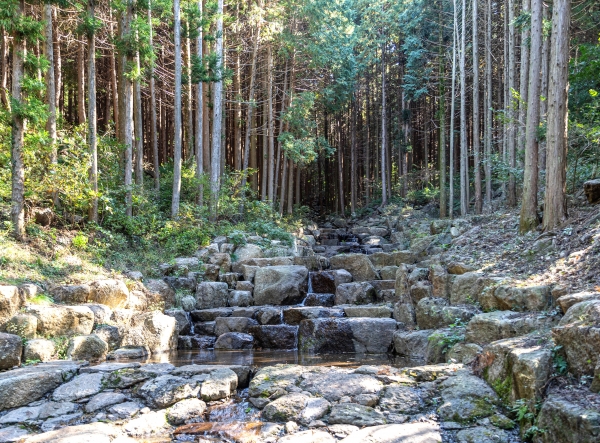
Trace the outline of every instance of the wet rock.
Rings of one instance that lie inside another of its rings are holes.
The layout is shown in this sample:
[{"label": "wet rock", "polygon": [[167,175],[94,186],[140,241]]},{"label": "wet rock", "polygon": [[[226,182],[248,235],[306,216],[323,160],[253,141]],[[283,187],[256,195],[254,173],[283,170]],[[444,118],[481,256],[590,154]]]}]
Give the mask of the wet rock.
[{"label": "wet rock", "polygon": [[238,332],[247,333],[250,327],[258,324],[255,320],[245,317],[220,317],[215,320],[215,326],[214,335],[219,336],[228,332]]},{"label": "wet rock", "polygon": [[549,309],[553,303],[550,286],[516,287],[505,285],[501,285],[489,290],[480,296],[479,301],[484,310],[509,310],[522,312],[527,311],[541,311]]},{"label": "wet rock", "polygon": [[281,308],[271,307],[263,307],[258,310],[255,316],[260,325],[274,325],[282,323],[282,312]]},{"label": "wet rock", "polygon": [[317,318],[303,321],[300,325],[298,336],[298,348],[304,351],[315,352],[350,352],[385,353],[390,349],[394,332],[396,331],[396,320],[384,318]]},{"label": "wet rock", "polygon": [[138,437],[152,435],[158,435],[163,434],[168,426],[169,426],[166,417],[166,413],[163,409],[159,411],[151,412],[142,415],[130,421],[123,426],[123,428],[127,434],[133,437]]},{"label": "wet rock", "polygon": [[206,309],[191,311],[190,313],[191,317],[194,322],[206,322],[215,321],[219,317],[231,317],[233,310],[232,308],[214,308],[212,309]]},{"label": "wet rock", "polygon": [[219,336],[214,344],[214,349],[227,349],[231,350],[246,349],[253,349],[254,339],[252,335],[246,333],[234,332],[228,332],[220,335]]},{"label": "wet rock", "polygon": [[335,301],[335,305],[346,304],[366,304],[375,302],[377,297],[376,295],[375,288],[370,283],[362,281],[364,282],[355,282],[342,284],[338,286],[336,290]]},{"label": "wet rock", "polygon": [[393,310],[389,307],[384,305],[375,305],[371,306],[367,305],[366,306],[352,306],[344,307],[344,312],[347,317],[355,317],[378,318],[391,318]]},{"label": "wet rock", "polygon": [[330,370],[326,372],[308,373],[303,374],[301,383],[298,385],[302,390],[307,391],[316,396],[322,397],[331,402],[336,402],[345,397],[354,397],[360,395],[366,395],[370,394],[379,395],[383,388],[383,383],[372,376],[364,374],[349,373],[341,370]]},{"label": "wet rock", "polygon": [[580,292],[578,293],[564,295],[558,298],[556,302],[561,309],[563,313],[566,313],[570,307],[578,303],[586,301],[596,300],[600,300],[600,292]]},{"label": "wet rock", "polygon": [[122,347],[137,347],[141,346],[145,347],[152,353],[168,352],[176,348],[177,344],[177,324],[176,319],[156,311],[134,314],[129,325],[125,330],[122,342]]},{"label": "wet rock", "polygon": [[198,309],[219,308],[227,306],[228,290],[228,286],[226,283],[216,282],[203,282],[198,285],[196,291],[196,308]]},{"label": "wet rock", "polygon": [[465,371],[463,371],[443,381],[440,385],[442,397],[442,405],[438,408],[438,413],[441,419],[449,421],[465,422],[469,422],[479,418],[487,417],[493,414],[495,410],[495,405],[498,400],[496,393],[484,381],[477,377],[469,374]]},{"label": "wet rock", "polygon": [[163,311],[165,315],[172,317],[176,320],[176,330],[179,335],[185,335],[189,334],[191,327],[191,322],[186,312],[182,309],[171,309]]},{"label": "wet rock", "polygon": [[142,359],[147,358],[149,354],[148,349],[144,346],[129,346],[127,347],[119,348],[111,352],[107,356],[107,360],[119,360]]},{"label": "wet rock", "polygon": [[299,421],[302,412],[305,408],[309,399],[309,396],[299,393],[292,393],[278,398],[265,406],[262,412],[262,418],[267,421],[283,422],[294,421]]},{"label": "wet rock", "polygon": [[552,335],[556,344],[562,346],[567,358],[569,366],[569,371],[576,375],[594,375],[594,370],[600,354],[600,300],[589,300],[574,305],[567,311],[565,315],[560,321],[559,325],[552,330]]},{"label": "wet rock", "polygon": [[329,422],[333,424],[351,424],[357,426],[373,426],[385,424],[386,422],[384,415],[380,412],[370,407],[351,403],[341,403],[332,406],[329,418]]},{"label": "wet rock", "polygon": [[334,443],[336,442],[335,438],[328,433],[324,431],[318,430],[307,430],[290,435],[286,435],[278,440],[277,439],[278,443]]},{"label": "wet rock", "polygon": [[254,337],[256,346],[265,349],[286,349],[288,350],[297,348],[297,339],[298,327],[289,325],[260,325],[251,327],[249,331]]},{"label": "wet rock", "polygon": [[540,412],[537,418],[537,426],[546,431],[536,437],[536,443],[569,443],[573,442],[590,443],[599,441],[600,437],[600,413],[597,408],[589,405],[580,397],[579,399],[564,399],[562,394],[550,394],[543,404]]},{"label": "wet rock", "polygon": [[317,306],[329,307],[333,307],[335,303],[335,294],[331,293],[312,293],[308,294],[304,301],[304,306],[308,306],[312,307]]},{"label": "wet rock", "polygon": [[504,430],[489,426],[476,426],[476,427],[459,431],[456,436],[458,443],[509,443],[509,435]]},{"label": "wet rock", "polygon": [[322,271],[320,272],[315,272],[311,273],[310,277],[312,281],[312,288],[314,293],[334,293],[336,289],[335,276],[333,271]]},{"label": "wet rock", "polygon": [[28,340],[24,348],[23,355],[23,359],[25,362],[30,361],[34,361],[38,360],[42,362],[51,361],[55,353],[55,347],[54,343],[50,340],[44,339],[35,339],[33,340]]},{"label": "wet rock", "polygon": [[0,333],[0,370],[5,370],[21,364],[21,358],[23,347],[22,339],[17,335],[12,334]]},{"label": "wet rock", "polygon": [[330,262],[332,269],[343,269],[348,271],[352,276],[354,281],[359,282],[379,279],[374,266],[367,256],[362,254],[341,254],[331,257]]},{"label": "wet rock", "polygon": [[236,374],[238,382],[238,387],[243,388],[248,387],[250,372],[250,367],[246,365],[199,365],[193,364],[179,367],[173,370],[172,374],[184,377],[192,377],[198,375],[202,375],[209,374],[214,371],[222,369],[228,369],[232,371]]},{"label": "wet rock", "polygon": [[414,422],[416,423],[398,424],[391,424],[369,427],[364,428],[356,432],[351,433],[348,437],[344,438],[340,443],[363,443],[367,442],[390,443],[437,443],[442,441],[442,437],[438,426],[430,422]]},{"label": "wet rock", "polygon": [[142,385],[136,393],[141,398],[151,407],[157,409],[165,408],[170,406],[181,400],[198,396],[199,389],[195,381],[187,380],[183,378],[171,375],[163,375],[154,379],[149,380]]},{"label": "wet rock", "polygon": [[21,441],[30,433],[30,431],[19,426],[8,426],[0,430],[0,441],[9,443]]},{"label": "wet rock", "polygon": [[142,409],[142,405],[136,402],[130,401],[131,402],[126,402],[118,404],[113,406],[109,409],[110,413],[114,414],[119,417],[124,418],[129,418],[134,416]]},{"label": "wet rock", "polygon": [[229,293],[228,300],[228,306],[245,307],[252,306],[254,303],[251,291],[244,291],[234,290]]},{"label": "wet rock", "polygon": [[167,420],[173,425],[179,425],[189,421],[201,421],[207,407],[205,402],[196,398],[192,398],[183,400],[176,403],[167,410]]},{"label": "wet rock", "polygon": [[221,368],[223,369],[218,369],[211,372],[206,380],[201,384],[200,395],[204,401],[212,401],[230,397],[234,393],[237,388],[238,382],[238,378],[235,372],[227,368]]},{"label": "wet rock", "polygon": [[33,436],[27,438],[23,443],[60,443],[83,442],[106,443],[111,442],[121,435],[121,431],[116,427],[110,424],[99,422],[73,426],[62,427],[59,429],[46,432]]},{"label": "wet rock", "polygon": [[293,365],[285,365],[279,364],[277,365],[264,367],[259,370],[250,382],[249,389],[249,396],[257,398],[268,398],[279,392],[285,393],[288,388],[295,386],[304,370],[303,366]]},{"label": "wet rock", "polygon": [[166,282],[161,279],[149,279],[144,282],[144,286],[147,292],[151,299],[163,304],[164,308],[169,308],[174,306],[176,301],[175,298],[175,291]]},{"label": "wet rock", "polygon": [[77,400],[97,394],[103,389],[103,374],[99,373],[88,373],[79,375],[69,382],[62,385],[55,389],[52,396],[53,400],[58,401],[72,401]]},{"label": "wet rock", "polygon": [[542,397],[542,391],[553,370],[552,361],[552,343],[546,338],[536,334],[531,336],[520,337],[496,341],[491,343],[484,348],[485,353],[493,356],[493,361],[484,374],[486,380],[506,402],[514,402],[520,399],[535,400]]},{"label": "wet rock", "polygon": [[94,323],[94,315],[90,308],[83,306],[62,306],[58,305],[48,306],[35,306],[31,305],[26,308],[26,313],[33,315],[38,318],[37,329],[37,333],[42,336],[51,336],[72,335],[76,334],[87,335],[91,333]]},{"label": "wet rock", "polygon": [[482,345],[501,339],[514,337],[527,334],[536,330],[541,330],[548,329],[557,323],[558,318],[541,314],[531,313],[520,313],[509,311],[496,311],[475,315],[468,324],[465,337],[465,341]]},{"label": "wet rock", "polygon": [[254,293],[254,301],[256,305],[287,305],[299,303],[305,298],[307,290],[308,275],[308,271],[304,266],[273,266],[264,268],[260,268],[256,271],[254,282],[255,286]]},{"label": "wet rock", "polygon": [[393,339],[395,352],[402,356],[408,357],[409,359],[420,360],[431,363],[437,363],[436,358],[434,358],[433,346],[433,342],[430,338],[437,332],[433,330],[404,331],[400,330],[395,332]]},{"label": "wet rock", "polygon": [[302,320],[320,318],[343,317],[343,310],[338,308],[309,307],[305,306],[301,307],[284,308],[283,312],[283,323],[290,325],[299,325]]},{"label": "wet rock", "polygon": [[423,298],[417,303],[415,311],[417,324],[422,329],[433,329],[442,328],[458,322],[467,322],[479,312],[473,305],[453,306],[449,306],[448,301],[442,298]]},{"label": "wet rock", "polygon": [[104,393],[100,393],[91,398],[89,402],[85,406],[85,410],[89,413],[112,406],[116,404],[122,403],[126,400],[126,396],[122,393],[110,392],[106,392]]},{"label": "wet rock", "polygon": [[385,410],[395,413],[404,414],[416,414],[424,407],[425,403],[420,390],[410,386],[402,385],[388,385],[383,391],[380,402],[380,407]]},{"label": "wet rock", "polygon": [[73,360],[86,360],[92,362],[104,360],[108,351],[108,344],[98,336],[94,334],[89,334],[91,335],[72,337],[69,341],[67,356]]}]

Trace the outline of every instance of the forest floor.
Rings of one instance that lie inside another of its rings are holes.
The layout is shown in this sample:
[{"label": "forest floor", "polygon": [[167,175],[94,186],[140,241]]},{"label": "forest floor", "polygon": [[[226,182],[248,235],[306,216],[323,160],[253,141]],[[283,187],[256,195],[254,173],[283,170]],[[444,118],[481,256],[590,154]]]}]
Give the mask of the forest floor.
[{"label": "forest floor", "polygon": [[569,210],[569,218],[559,230],[543,233],[535,231],[523,236],[518,235],[519,219],[518,210],[508,210],[498,211],[488,215],[467,217],[475,227],[451,245],[448,251],[448,259],[471,264],[476,268],[488,274],[508,276],[527,285],[544,284],[562,285],[568,292],[600,289],[600,206],[583,205]]}]

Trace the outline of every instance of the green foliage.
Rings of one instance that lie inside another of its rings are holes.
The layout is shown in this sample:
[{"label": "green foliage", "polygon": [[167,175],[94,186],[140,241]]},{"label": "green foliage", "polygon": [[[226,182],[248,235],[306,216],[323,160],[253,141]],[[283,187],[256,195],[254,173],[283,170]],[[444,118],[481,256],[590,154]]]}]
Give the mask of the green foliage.
[{"label": "green foliage", "polygon": [[562,375],[566,374],[568,369],[568,363],[565,357],[563,352],[561,352],[563,346],[557,345],[552,348],[552,355],[553,365],[554,369],[557,374]]},{"label": "green foliage", "polygon": [[54,299],[52,297],[45,294],[39,294],[34,297],[28,300],[30,304],[46,306],[50,305],[54,303]]}]

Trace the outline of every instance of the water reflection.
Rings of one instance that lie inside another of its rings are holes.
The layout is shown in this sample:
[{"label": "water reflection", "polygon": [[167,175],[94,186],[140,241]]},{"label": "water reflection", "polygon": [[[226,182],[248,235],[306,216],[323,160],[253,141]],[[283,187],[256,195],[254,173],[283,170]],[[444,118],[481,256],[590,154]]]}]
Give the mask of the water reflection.
[{"label": "water reflection", "polygon": [[191,364],[204,364],[247,365],[260,367],[278,364],[296,364],[308,366],[333,366],[353,368],[363,365],[389,365],[397,367],[412,367],[423,363],[390,354],[362,354],[354,353],[320,354],[305,353],[295,350],[237,350],[233,351],[217,350],[181,350],[173,353],[153,355],[145,362],[150,363],[169,363],[179,366]]}]

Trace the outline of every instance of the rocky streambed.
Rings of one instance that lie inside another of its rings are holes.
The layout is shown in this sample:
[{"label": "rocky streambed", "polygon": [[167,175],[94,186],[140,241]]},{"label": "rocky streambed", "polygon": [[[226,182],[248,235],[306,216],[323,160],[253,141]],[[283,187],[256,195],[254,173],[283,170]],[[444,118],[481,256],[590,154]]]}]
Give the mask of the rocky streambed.
[{"label": "rocky streambed", "polygon": [[61,361],[20,368],[0,374],[0,402],[4,410],[0,416],[0,441],[33,443],[102,442],[169,442],[173,441],[272,442],[357,442],[361,441],[429,443],[440,442],[518,442],[516,424],[504,415],[498,395],[482,380],[461,364],[418,366],[405,369],[384,365],[365,365],[354,368],[281,364],[254,369],[244,365],[187,365],[176,367],[168,363],[106,363],[90,366],[83,362]]}]

